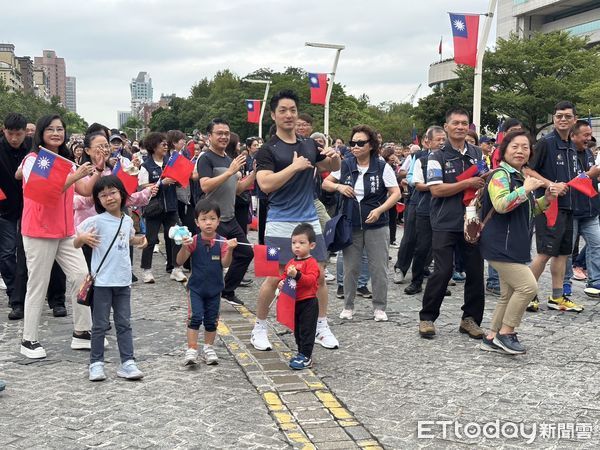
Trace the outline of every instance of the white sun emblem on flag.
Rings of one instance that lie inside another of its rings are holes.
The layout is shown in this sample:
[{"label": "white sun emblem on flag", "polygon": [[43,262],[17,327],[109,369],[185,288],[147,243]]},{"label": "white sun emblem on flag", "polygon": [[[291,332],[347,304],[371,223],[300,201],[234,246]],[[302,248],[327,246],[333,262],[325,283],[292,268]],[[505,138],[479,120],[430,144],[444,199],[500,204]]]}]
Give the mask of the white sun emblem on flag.
[{"label": "white sun emblem on flag", "polygon": [[269,255],[272,256],[276,256],[277,254],[277,250],[274,248],[269,248]]},{"label": "white sun emblem on flag", "polygon": [[465,27],[463,21],[459,20],[455,20],[454,22],[454,26],[457,30],[462,31],[463,31]]},{"label": "white sun emblem on flag", "polygon": [[288,282],[289,286],[293,289],[296,289],[296,280],[294,279],[289,279]]},{"label": "white sun emblem on flag", "polygon": [[42,157],[38,162],[38,166],[43,170],[44,170],[48,169],[50,165],[50,161],[48,158],[44,157]]},{"label": "white sun emblem on flag", "polygon": [[318,80],[317,77],[313,77],[312,76],[311,81],[313,84],[317,84]]},{"label": "white sun emblem on flag", "polygon": [[253,109],[253,104],[252,102],[248,102],[248,107],[249,109]]}]

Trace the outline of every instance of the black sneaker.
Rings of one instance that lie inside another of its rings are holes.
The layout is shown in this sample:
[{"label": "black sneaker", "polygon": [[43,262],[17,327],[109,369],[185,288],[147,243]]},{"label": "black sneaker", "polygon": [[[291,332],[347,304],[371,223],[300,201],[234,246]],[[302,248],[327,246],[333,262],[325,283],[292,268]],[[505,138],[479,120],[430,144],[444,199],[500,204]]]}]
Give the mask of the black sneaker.
[{"label": "black sneaker", "polygon": [[223,294],[222,293],[221,298],[225,300],[230,304],[234,306],[240,306],[244,305],[244,302],[238,297],[237,297],[234,292],[233,294]]},{"label": "black sneaker", "polygon": [[134,283],[138,281],[138,277],[133,273],[132,274],[132,282]]},{"label": "black sneaker", "polygon": [[368,286],[365,286],[357,288],[357,294],[363,297],[364,298],[372,298],[372,294],[367,287]]},{"label": "black sneaker", "polygon": [[446,289],[445,294],[445,296],[451,296],[452,294],[450,290],[448,289]]},{"label": "black sneaker", "polygon": [[67,311],[64,305],[60,305],[53,307],[53,316],[56,317],[63,317],[67,316]]},{"label": "black sneaker", "polygon": [[336,297],[340,299],[344,299],[344,291],[343,286],[338,286],[337,290]]},{"label": "black sneaker", "polygon": [[8,319],[11,320],[19,320],[23,319],[24,315],[24,311],[23,308],[16,306],[18,307],[13,308],[9,314],[8,315]]},{"label": "black sneaker", "polygon": [[239,286],[242,287],[248,287],[252,285],[253,284],[253,280],[248,278],[244,278],[240,281]]},{"label": "black sneaker", "polygon": [[21,346],[20,353],[28,358],[33,359],[38,359],[46,357],[46,353],[44,349],[38,341],[30,341],[22,340]]},{"label": "black sneaker", "polygon": [[526,353],[526,349],[522,346],[518,340],[516,333],[512,333],[503,335],[499,333],[497,333],[493,341],[493,343],[501,348],[506,352],[510,354],[522,354]]},{"label": "black sneaker", "polygon": [[90,331],[85,331],[78,335],[73,332],[71,344],[71,349],[76,350],[87,350],[91,349],[91,335]]},{"label": "black sneaker", "polygon": [[507,354],[507,352],[493,342],[493,339],[488,339],[487,336],[483,336],[481,344],[480,342],[479,348],[484,351],[490,352],[494,352],[503,354]]},{"label": "black sneaker", "polygon": [[423,291],[421,285],[419,285],[411,283],[411,284],[404,289],[404,292],[409,295],[414,295]]}]

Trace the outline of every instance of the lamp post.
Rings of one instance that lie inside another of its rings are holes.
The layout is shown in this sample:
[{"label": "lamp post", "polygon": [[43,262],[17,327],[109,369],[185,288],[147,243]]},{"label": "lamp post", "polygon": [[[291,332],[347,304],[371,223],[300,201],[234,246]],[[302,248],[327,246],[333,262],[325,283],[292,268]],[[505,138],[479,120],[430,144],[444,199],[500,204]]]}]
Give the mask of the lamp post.
[{"label": "lamp post", "polygon": [[322,43],[306,42],[305,46],[311,47],[332,49],[336,50],[336,53],[330,79],[327,90],[326,96],[326,100],[324,110],[324,134],[329,138],[329,105],[336,72],[337,67],[341,51],[346,47],[342,45]]},{"label": "lamp post", "polygon": [[262,122],[269,90],[272,80],[266,80],[246,79],[242,79],[242,80],[250,83],[254,83],[265,84],[265,90],[263,100],[261,104],[260,116],[259,120],[258,129],[258,135],[262,140]]}]

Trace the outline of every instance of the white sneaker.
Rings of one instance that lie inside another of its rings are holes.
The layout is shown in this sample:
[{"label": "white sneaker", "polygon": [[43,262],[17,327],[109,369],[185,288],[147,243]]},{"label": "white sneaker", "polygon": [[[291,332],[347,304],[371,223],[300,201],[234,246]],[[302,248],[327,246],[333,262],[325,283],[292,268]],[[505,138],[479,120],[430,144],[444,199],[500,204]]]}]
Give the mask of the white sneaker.
[{"label": "white sneaker", "polygon": [[405,282],[406,274],[403,273],[400,269],[394,268],[394,272],[393,283],[398,284],[402,284]]},{"label": "white sneaker", "polygon": [[326,320],[325,321],[317,323],[317,327],[315,339],[315,343],[318,343],[325,348],[330,349],[335,349],[339,348],[339,343],[331,331],[328,324]]},{"label": "white sneaker", "polygon": [[400,244],[396,242],[398,241],[395,241],[390,244],[390,248],[398,249],[400,245],[398,245]]},{"label": "white sneaker", "polygon": [[22,340],[21,346],[20,353],[28,358],[33,359],[40,359],[46,357],[46,353],[44,349],[38,341],[28,341]]},{"label": "white sneaker", "polygon": [[272,346],[268,338],[267,327],[257,324],[255,324],[254,328],[251,335],[251,344],[258,350],[264,351],[271,350]]},{"label": "white sneaker", "polygon": [[5,283],[1,277],[0,278],[0,290],[6,290],[7,288],[6,284]]},{"label": "white sneaker", "polygon": [[327,268],[325,270],[325,275],[324,277],[326,282],[331,282],[335,280],[336,278],[334,275],[329,272]]},{"label": "white sneaker", "polygon": [[384,321],[388,321],[388,317],[385,311],[381,310],[374,310],[374,320],[377,322]]},{"label": "white sneaker", "polygon": [[202,353],[202,358],[208,366],[209,365],[217,365],[219,360],[219,359],[212,345],[206,345],[208,346],[204,346]]},{"label": "white sneaker", "polygon": [[153,252],[154,253],[159,253],[159,246],[157,243],[154,247]]},{"label": "white sneaker", "polygon": [[150,269],[144,269],[142,275],[142,279],[144,283],[146,283],[150,284],[155,283],[155,280],[152,273]]},{"label": "white sneaker", "polygon": [[198,352],[197,350],[192,348],[188,348],[185,353],[184,364],[185,366],[196,365],[197,363]]},{"label": "white sneaker", "polygon": [[339,316],[340,319],[352,320],[353,318],[353,310],[349,309],[343,309]]},{"label": "white sneaker", "polygon": [[177,267],[172,270],[172,271],[170,275],[170,279],[179,282],[183,282],[187,281],[187,277],[184,274],[181,268],[182,267]]}]

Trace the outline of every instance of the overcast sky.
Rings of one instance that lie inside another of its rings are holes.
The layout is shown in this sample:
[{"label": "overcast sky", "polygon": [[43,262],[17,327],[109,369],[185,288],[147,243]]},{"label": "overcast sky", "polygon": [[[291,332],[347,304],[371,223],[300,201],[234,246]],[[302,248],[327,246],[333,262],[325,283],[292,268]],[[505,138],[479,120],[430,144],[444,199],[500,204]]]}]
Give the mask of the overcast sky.
[{"label": "overcast sky", "polygon": [[[309,71],[329,72],[333,63],[334,51],[304,47],[306,41],[344,44],[347,48],[342,52],[336,78],[353,95],[367,94],[373,103],[407,100],[420,83],[424,83],[418,96],[428,94],[427,77],[429,63],[439,60],[438,43],[443,35],[443,58],[452,56],[452,40],[448,11],[457,12],[484,13],[489,2],[485,0],[426,0],[418,1],[352,0],[338,1],[232,0],[213,2],[202,0],[71,0],[3,1],[1,13],[0,42],[14,43],[17,56],[41,56],[44,49],[51,49],[66,60],[68,75],[77,77],[77,112],[89,122],[99,121],[111,127],[117,126],[117,110],[129,110],[130,99],[129,82],[140,71],[149,72],[153,82],[155,101],[163,92],[188,97],[192,84],[205,77],[211,78],[218,70],[228,68],[241,77],[263,66],[279,72],[288,66],[299,66]],[[495,41],[494,25],[488,45]]]}]

